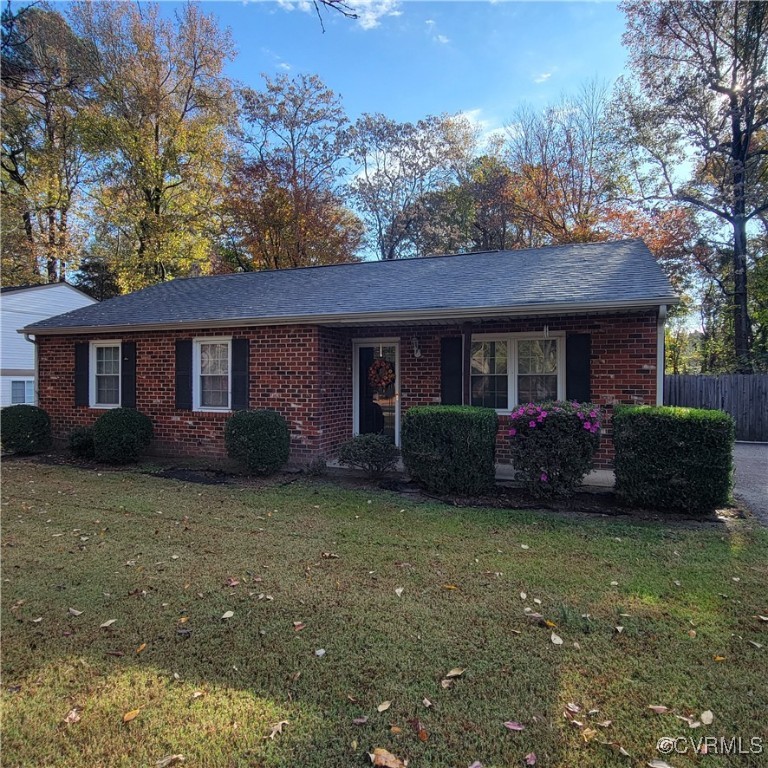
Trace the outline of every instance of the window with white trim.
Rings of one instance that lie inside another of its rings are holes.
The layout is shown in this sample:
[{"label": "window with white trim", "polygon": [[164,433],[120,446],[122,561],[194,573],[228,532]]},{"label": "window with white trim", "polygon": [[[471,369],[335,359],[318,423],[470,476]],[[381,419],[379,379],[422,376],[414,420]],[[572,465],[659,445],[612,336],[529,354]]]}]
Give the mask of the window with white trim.
[{"label": "window with white trim", "polygon": [[470,376],[471,384],[471,404],[475,406],[491,407],[499,411],[508,411],[519,403],[561,399],[564,397],[564,339],[560,337],[547,338],[539,337],[491,337],[479,336],[472,339]]},{"label": "window with white trim", "polygon": [[195,339],[194,344],[193,367],[193,401],[195,410],[229,410],[231,401],[232,360],[231,349],[231,339],[225,338],[216,338],[212,339]]},{"label": "window with white trim", "polygon": [[34,380],[11,380],[11,404],[34,404]]},{"label": "window with white trim", "polygon": [[120,406],[121,360],[121,342],[109,341],[111,342],[92,342],[90,349],[90,406],[96,408],[111,408]]}]

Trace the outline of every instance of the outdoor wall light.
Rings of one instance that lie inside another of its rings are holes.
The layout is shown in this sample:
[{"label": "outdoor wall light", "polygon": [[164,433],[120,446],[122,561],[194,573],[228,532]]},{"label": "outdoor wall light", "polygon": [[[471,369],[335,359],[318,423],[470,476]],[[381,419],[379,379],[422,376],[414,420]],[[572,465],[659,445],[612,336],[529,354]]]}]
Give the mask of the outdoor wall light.
[{"label": "outdoor wall light", "polygon": [[414,358],[419,359],[422,354],[419,344],[418,338],[414,335],[411,340],[413,351]]}]

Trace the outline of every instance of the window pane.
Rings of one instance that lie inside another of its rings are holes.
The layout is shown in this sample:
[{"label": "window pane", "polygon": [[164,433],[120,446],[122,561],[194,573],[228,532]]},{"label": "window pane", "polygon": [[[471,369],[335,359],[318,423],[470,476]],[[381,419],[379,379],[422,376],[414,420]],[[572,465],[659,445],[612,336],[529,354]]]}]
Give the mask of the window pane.
[{"label": "window pane", "polygon": [[518,399],[520,403],[529,402],[537,402],[557,399],[557,375],[520,375],[518,378]]},{"label": "window pane", "polygon": [[557,340],[523,340],[518,343],[518,369],[520,374],[537,373],[557,373]]},{"label": "window pane", "polygon": [[508,406],[508,350],[506,341],[484,341],[471,343],[471,401],[473,405],[505,410]]},{"label": "window pane", "polygon": [[96,348],[96,375],[119,375],[120,369],[120,347],[116,345],[107,347],[101,346]]},{"label": "window pane", "polygon": [[227,375],[219,376],[217,375],[213,376],[205,375],[201,377],[201,406],[206,407],[216,407],[227,408],[229,405],[229,379]]},{"label": "window pane", "polygon": [[229,345],[225,343],[208,343],[200,345],[201,361],[201,374],[205,375],[228,376],[229,371],[228,356]]},{"label": "window pane", "polygon": [[25,384],[28,382],[22,381],[11,381],[11,404],[24,404],[26,401],[25,397],[26,389]]},{"label": "window pane", "polygon": [[96,375],[96,403],[100,405],[115,405],[119,404],[119,382],[120,380],[118,375],[112,375],[106,376]]},{"label": "window pane", "polygon": [[30,381],[26,381],[25,403],[34,403],[34,382]]}]

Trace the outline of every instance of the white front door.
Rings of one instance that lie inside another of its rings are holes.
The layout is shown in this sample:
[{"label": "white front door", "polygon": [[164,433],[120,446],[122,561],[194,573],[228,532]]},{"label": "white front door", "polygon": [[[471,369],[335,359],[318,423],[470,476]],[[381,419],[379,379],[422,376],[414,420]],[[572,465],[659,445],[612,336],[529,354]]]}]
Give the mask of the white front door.
[{"label": "white front door", "polygon": [[399,340],[384,339],[382,340],[360,340],[353,343],[353,426],[355,435],[373,433],[388,435],[396,445],[400,445],[400,386],[399,363]]}]

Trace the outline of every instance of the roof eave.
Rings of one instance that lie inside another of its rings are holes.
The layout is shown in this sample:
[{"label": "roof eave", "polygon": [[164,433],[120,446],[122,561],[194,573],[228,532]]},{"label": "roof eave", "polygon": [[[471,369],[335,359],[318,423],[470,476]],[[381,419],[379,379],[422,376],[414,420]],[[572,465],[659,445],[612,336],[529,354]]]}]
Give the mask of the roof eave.
[{"label": "roof eave", "polygon": [[680,300],[673,295],[625,301],[607,301],[583,303],[561,303],[520,305],[504,307],[491,307],[434,309],[372,312],[330,315],[326,314],[289,316],[262,318],[232,318],[221,320],[196,320],[183,322],[61,327],[38,327],[30,326],[17,330],[22,334],[45,335],[59,335],[174,330],[201,328],[251,327],[278,325],[366,325],[371,323],[469,320],[532,315],[583,314],[598,312],[651,309],[676,303]]}]

